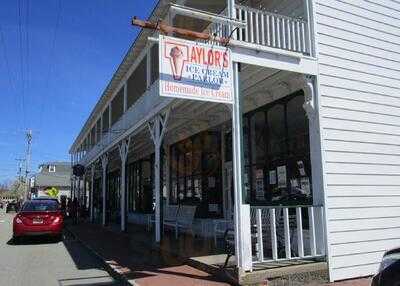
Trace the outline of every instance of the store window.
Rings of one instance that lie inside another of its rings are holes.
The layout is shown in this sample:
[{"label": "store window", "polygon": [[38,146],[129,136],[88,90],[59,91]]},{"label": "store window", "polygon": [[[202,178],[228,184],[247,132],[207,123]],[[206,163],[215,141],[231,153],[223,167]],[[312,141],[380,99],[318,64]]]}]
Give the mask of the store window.
[{"label": "store window", "polygon": [[170,204],[184,204],[197,205],[196,217],[219,217],[222,213],[222,188],[221,175],[220,132],[202,132],[171,146],[170,153]]},{"label": "store window", "polygon": [[128,165],[127,171],[128,185],[128,212],[149,213],[153,213],[153,191],[154,185],[153,181],[154,175],[154,156],[152,155],[134,162]]},{"label": "store window", "polygon": [[120,216],[120,171],[118,170],[108,174],[108,179],[107,177],[108,185],[108,186],[106,194],[107,208],[106,207],[107,213],[107,220],[110,222],[117,222],[117,221]]},{"label": "store window", "polygon": [[273,103],[262,107],[245,115],[243,122],[249,124],[250,128],[246,129],[244,123],[244,146],[249,145],[249,155],[245,152],[245,178],[251,177],[249,189],[251,203],[274,205],[308,204],[312,202],[311,177],[311,169],[309,149],[309,140],[308,121],[303,107],[304,97],[303,91],[298,92]]}]

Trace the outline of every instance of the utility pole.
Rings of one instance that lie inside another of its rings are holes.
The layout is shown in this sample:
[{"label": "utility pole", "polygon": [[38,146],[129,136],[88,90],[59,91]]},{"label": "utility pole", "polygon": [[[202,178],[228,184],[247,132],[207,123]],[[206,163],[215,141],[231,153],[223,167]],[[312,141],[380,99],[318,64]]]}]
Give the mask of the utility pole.
[{"label": "utility pole", "polygon": [[25,162],[25,159],[21,158],[18,158],[14,160],[18,161],[18,178],[19,182],[22,182],[23,181],[22,177],[23,179],[22,172],[22,162]]},{"label": "utility pole", "polygon": [[31,153],[32,135],[32,130],[28,130],[26,134],[27,144],[26,160],[25,177],[26,196],[25,197],[26,200],[29,199],[30,187],[30,185],[28,181],[28,175],[30,172],[30,165]]}]

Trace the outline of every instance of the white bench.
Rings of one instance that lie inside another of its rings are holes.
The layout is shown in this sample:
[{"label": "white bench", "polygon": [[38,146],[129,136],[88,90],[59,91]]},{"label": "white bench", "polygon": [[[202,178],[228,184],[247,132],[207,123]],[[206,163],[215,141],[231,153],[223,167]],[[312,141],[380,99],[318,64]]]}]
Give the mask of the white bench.
[{"label": "white bench", "polygon": [[[168,205],[170,206],[165,206],[163,209],[163,219],[164,225],[166,221],[175,221],[176,219],[179,207],[178,205]],[[155,223],[155,216],[154,214],[148,217],[148,224],[147,229],[150,230],[153,223]]]},{"label": "white bench", "polygon": [[233,219],[233,214],[228,214],[227,217],[231,219],[216,219],[213,221],[214,225],[214,242],[216,246],[217,244],[218,235],[219,236],[224,236],[227,229],[232,229],[234,228]]},{"label": "white bench", "polygon": [[193,232],[192,227],[196,209],[196,206],[189,206],[181,205],[178,210],[177,215],[175,220],[171,220],[169,221],[165,220],[164,223],[164,227],[166,226],[171,227],[175,229],[175,237],[178,238],[179,229],[183,229],[190,230],[193,236]]}]

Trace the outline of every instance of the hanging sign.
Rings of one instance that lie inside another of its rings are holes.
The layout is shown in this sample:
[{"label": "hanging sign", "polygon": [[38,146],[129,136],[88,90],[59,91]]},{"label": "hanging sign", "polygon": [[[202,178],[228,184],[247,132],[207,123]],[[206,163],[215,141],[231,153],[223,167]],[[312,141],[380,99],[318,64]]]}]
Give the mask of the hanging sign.
[{"label": "hanging sign", "polygon": [[215,102],[228,103],[233,103],[233,78],[231,53],[229,48],[191,41],[160,35],[159,44],[160,92],[160,96],[172,97]]}]

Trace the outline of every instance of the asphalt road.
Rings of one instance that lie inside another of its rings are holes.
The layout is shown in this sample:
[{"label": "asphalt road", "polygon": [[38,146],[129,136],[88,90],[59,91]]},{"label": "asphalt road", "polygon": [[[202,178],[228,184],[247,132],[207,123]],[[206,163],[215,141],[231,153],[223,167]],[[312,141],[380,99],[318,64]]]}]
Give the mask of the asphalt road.
[{"label": "asphalt road", "polygon": [[35,238],[24,240],[15,246],[11,240],[12,234],[12,219],[15,214],[5,214],[3,209],[0,209],[0,286],[51,286],[56,285],[60,286],[85,285],[120,285],[102,268],[102,263],[68,233],[65,233],[63,241],[59,242],[50,239],[42,238]]}]

